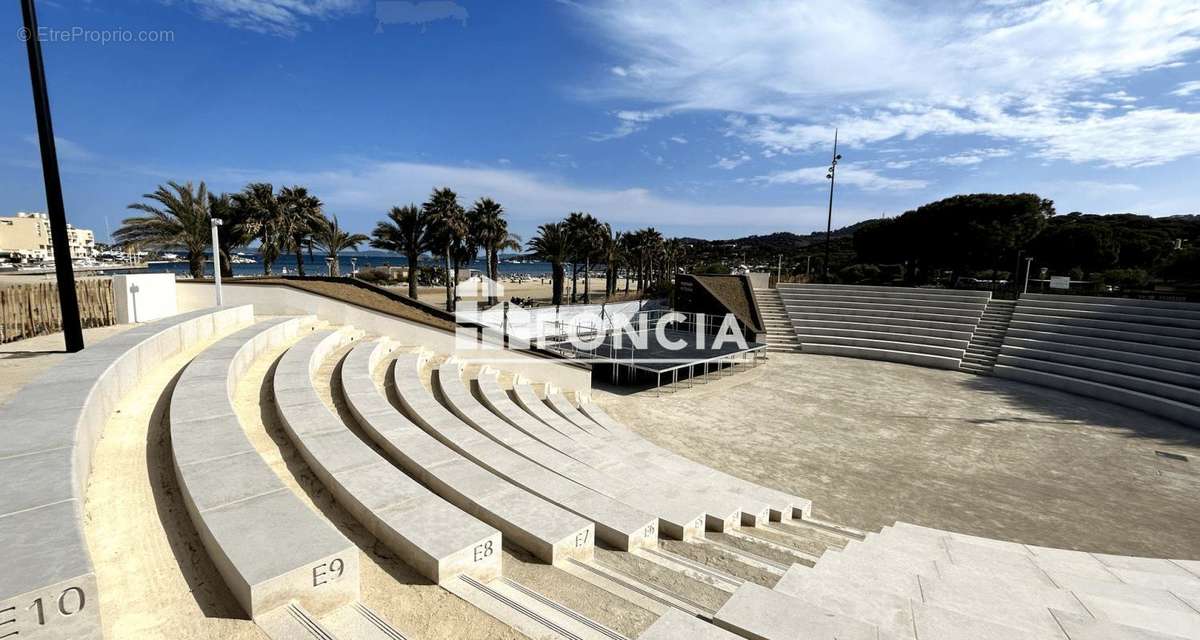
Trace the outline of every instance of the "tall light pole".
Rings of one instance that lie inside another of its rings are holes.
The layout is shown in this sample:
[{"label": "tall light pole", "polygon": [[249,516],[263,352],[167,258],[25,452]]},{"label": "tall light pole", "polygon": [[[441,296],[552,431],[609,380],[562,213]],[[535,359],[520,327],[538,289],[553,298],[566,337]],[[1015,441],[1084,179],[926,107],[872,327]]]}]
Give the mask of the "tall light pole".
[{"label": "tall light pole", "polygon": [[212,247],[214,271],[214,277],[217,307],[223,307],[223,297],[218,229],[224,222],[218,218],[212,218],[211,222],[212,242]]},{"label": "tall light pole", "polygon": [[1026,267],[1023,291],[1024,293],[1028,293],[1028,287],[1031,267],[1033,259],[1031,256],[1026,259]]},{"label": "tall light pole", "polygon": [[47,211],[50,223],[58,293],[66,352],[78,352],[84,348],[84,343],[74,276],[69,236],[64,204],[47,88],[34,0],[21,0],[24,26],[17,36],[25,40],[31,80],[47,204]]},{"label": "tall light pole", "polygon": [[827,228],[825,247],[824,278],[828,282],[830,271],[831,239],[832,210],[835,180],[836,178],[836,168],[842,156],[837,153],[838,129],[835,127],[835,137],[831,164],[828,170],[826,178],[830,181],[830,185],[828,209]]}]

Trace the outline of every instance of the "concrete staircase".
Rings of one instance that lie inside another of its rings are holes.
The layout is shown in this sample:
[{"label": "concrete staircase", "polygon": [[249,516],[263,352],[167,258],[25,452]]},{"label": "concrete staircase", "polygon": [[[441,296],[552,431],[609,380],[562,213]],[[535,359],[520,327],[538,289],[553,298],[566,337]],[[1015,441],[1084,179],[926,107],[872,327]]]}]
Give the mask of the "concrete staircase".
[{"label": "concrete staircase", "polygon": [[754,294],[765,323],[767,352],[793,352],[798,351],[800,345],[782,299],[777,289],[755,289]]},{"label": "concrete staircase", "polygon": [[1016,306],[1016,301],[993,299],[988,303],[967,348],[960,366],[961,370],[982,375],[990,375],[995,365]]}]

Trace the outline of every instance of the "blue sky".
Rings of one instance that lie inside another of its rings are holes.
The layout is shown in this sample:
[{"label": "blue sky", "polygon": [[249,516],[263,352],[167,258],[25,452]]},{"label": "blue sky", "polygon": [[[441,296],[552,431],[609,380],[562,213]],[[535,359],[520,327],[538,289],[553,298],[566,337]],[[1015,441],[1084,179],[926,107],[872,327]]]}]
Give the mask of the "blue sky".
[{"label": "blue sky", "polygon": [[[84,29],[90,35],[44,42],[69,219],[104,236],[128,213],[124,207],[165,180],[206,181],[212,190],[233,191],[252,180],[308,185],[347,226],[366,232],[391,205],[422,201],[433,186],[451,186],[467,201],[488,194],[506,205],[514,230],[527,237],[538,224],[584,209],[620,228],[654,225],[668,234],[718,238],[785,230],[804,233],[823,228],[828,187],[824,177],[835,125],[842,142],[834,225],[891,215],[954,193],[1033,191],[1055,200],[1060,211],[1200,214],[1200,3],[1195,1],[949,0],[924,4],[875,0],[737,3],[664,0],[656,2],[300,0],[39,0],[41,26],[56,30]],[[0,78],[0,215],[45,208],[17,2],[0,12],[10,35],[0,41]],[[96,42],[100,32],[170,31],[171,42]]]}]

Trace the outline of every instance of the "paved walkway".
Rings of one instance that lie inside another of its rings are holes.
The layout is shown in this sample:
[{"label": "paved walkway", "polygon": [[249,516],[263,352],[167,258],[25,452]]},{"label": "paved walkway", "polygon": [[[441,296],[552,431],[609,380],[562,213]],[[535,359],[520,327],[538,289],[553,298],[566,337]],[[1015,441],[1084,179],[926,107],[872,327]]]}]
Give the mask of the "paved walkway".
[{"label": "paved walkway", "polygon": [[[850,525],[874,530],[898,519],[961,532],[1041,545],[1125,554],[1200,559],[1200,433],[1131,409],[996,378],[888,363],[801,354],[773,354],[767,365],[660,398],[652,391],[620,397],[598,389],[593,396],[612,415],[659,444],[727,471],[813,500],[816,515]],[[1161,457],[1156,450],[1190,455],[1189,463]]]}]

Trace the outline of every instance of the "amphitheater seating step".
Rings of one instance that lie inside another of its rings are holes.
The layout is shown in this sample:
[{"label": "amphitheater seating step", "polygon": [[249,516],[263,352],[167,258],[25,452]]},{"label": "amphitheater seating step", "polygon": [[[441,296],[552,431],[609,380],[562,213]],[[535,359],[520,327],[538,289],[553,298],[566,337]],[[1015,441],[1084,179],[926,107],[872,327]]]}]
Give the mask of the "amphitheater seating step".
[{"label": "amphitheater seating step", "polygon": [[[487,431],[495,432],[512,429],[476,402],[461,380],[462,363],[451,361],[438,366],[434,372],[434,386],[445,404],[446,413],[432,412],[425,408],[416,419],[419,423],[424,421],[427,431],[464,456],[515,484],[595,523],[596,536],[607,543],[624,550],[657,545],[657,530],[655,517],[547,469],[492,439]],[[416,368],[400,372],[398,360],[396,375],[417,376]],[[408,390],[399,392],[403,403],[409,405]]]},{"label": "amphitheater seating step", "polygon": [[464,572],[484,582],[499,576],[501,571],[501,533],[435,495],[388,462],[354,434],[347,425],[324,405],[315,388],[311,374],[331,352],[353,337],[346,332],[323,332],[308,336],[288,350],[276,367],[273,384],[277,409],[286,431],[314,472],[339,503],[402,560],[437,584]]},{"label": "amphitheater seating step", "polygon": [[1002,376],[1125,405],[1194,426],[1200,425],[1200,309],[1191,304],[1076,296],[1045,296],[1035,294],[1023,297],[1016,306],[1011,325],[998,357],[995,373]]},{"label": "amphitheater seating step", "polygon": [[[514,451],[545,467],[592,489],[657,517],[659,530],[675,539],[688,540],[704,534],[705,510],[675,498],[675,492],[670,490],[646,492],[646,485],[635,482],[624,468],[616,466],[617,461],[580,446],[542,423],[515,404],[500,386],[496,371],[483,371],[475,378],[475,386],[480,402],[497,418],[504,421],[505,425],[497,425],[489,419],[480,429]],[[475,425],[476,421],[472,418],[469,423]]]},{"label": "amphitheater seating step", "polygon": [[987,304],[964,355],[960,368],[964,371],[981,375],[989,375],[993,372],[995,363],[1000,352],[1015,308],[1015,301],[1000,300],[992,298]]},{"label": "amphitheater seating step", "polygon": [[803,637],[837,640],[877,640],[879,630],[874,625],[815,606],[804,601],[750,582],[742,585],[714,616],[714,624],[746,638],[760,638],[766,640],[792,640],[802,629]]},{"label": "amphitheater seating step", "polygon": [[737,640],[741,637],[676,609],[670,608],[653,624],[639,636],[639,640],[678,640],[682,639],[695,640]]},{"label": "amphitheater seating step", "polygon": [[[26,384],[9,402],[0,407],[0,541],[0,561],[5,565],[5,578],[0,581],[0,613],[0,635],[100,639],[99,595],[82,524],[83,498],[90,471],[92,450],[114,408],[157,364],[205,340],[225,335],[253,320],[253,311],[249,305],[184,313],[131,328],[64,359]],[[54,603],[59,615],[39,619],[35,603]]]},{"label": "amphitheater seating step", "polygon": [[197,356],[184,371],[173,391],[170,408],[171,445],[175,468],[184,502],[209,556],[244,610],[253,618],[293,601],[318,614],[359,598],[358,550],[325,519],[308,508],[271,470],[244,433],[230,396],[241,378],[261,353],[298,335],[312,320],[303,318],[265,320],[226,337]]},{"label": "amphitheater seating step", "polygon": [[[465,458],[417,426],[395,408],[376,386],[372,373],[393,349],[386,341],[378,340],[356,346],[346,357],[341,370],[343,394],[353,414],[369,437],[409,474],[447,501],[501,531],[505,539],[531,552],[536,557],[550,564],[565,562],[571,558],[590,560],[593,554],[594,525],[576,515],[509,483]],[[422,399],[411,388],[413,378],[406,376],[393,378],[410,388],[412,401],[441,407],[432,398]],[[410,360],[402,364],[415,368],[418,364],[416,355],[402,354]],[[420,391],[426,393],[419,380],[414,381]]]},{"label": "amphitheater seating step", "polygon": [[653,444],[611,418],[603,409],[593,402],[584,402],[577,408],[559,394],[549,396],[550,404],[562,414],[579,416],[579,420],[592,421],[623,446],[635,448],[648,453],[661,464],[669,464],[735,494],[766,503],[770,508],[769,520],[805,519],[811,516],[811,501],[760,485],[696,462]]}]

